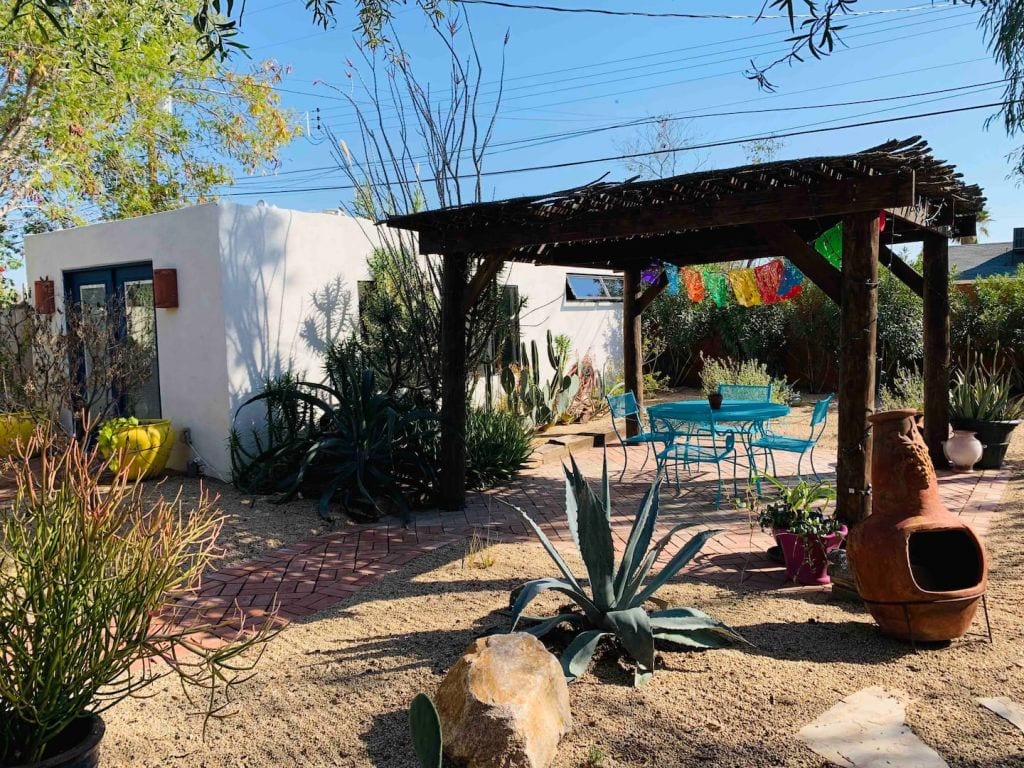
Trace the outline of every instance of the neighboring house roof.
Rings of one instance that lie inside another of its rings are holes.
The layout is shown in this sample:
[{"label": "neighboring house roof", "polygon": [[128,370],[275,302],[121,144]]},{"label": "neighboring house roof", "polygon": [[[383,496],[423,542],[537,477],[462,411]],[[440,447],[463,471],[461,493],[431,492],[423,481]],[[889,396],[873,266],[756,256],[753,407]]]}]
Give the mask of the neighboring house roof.
[{"label": "neighboring house roof", "polygon": [[956,267],[956,281],[972,281],[979,278],[1003,275],[1016,275],[1019,266],[1024,263],[1024,228],[1014,230],[1015,242],[1004,242],[955,246],[949,249],[949,261],[951,267]]}]

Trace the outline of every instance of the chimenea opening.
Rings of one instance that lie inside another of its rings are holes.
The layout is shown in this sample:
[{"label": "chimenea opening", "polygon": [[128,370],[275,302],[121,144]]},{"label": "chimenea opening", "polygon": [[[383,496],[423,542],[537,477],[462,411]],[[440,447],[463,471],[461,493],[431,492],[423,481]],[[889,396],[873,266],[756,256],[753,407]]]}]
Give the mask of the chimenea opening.
[{"label": "chimenea opening", "polygon": [[930,592],[947,592],[965,589],[976,586],[982,578],[981,557],[978,544],[970,531],[963,529],[950,529],[915,532],[910,535],[908,542],[908,553],[912,577],[920,589]]}]

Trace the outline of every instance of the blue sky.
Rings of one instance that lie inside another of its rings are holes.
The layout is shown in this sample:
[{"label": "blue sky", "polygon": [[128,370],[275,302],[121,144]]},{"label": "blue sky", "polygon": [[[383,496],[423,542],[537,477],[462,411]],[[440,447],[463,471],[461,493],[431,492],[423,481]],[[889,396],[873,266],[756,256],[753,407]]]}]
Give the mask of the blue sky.
[{"label": "blue sky", "polygon": [[[470,6],[470,20],[485,66],[483,93],[493,92],[506,29],[510,36],[505,53],[505,92],[494,139],[495,144],[657,116],[807,106],[899,96],[969,86],[960,91],[868,104],[679,121],[689,141],[705,143],[983,104],[1000,98],[1002,72],[990,59],[976,25],[980,10],[940,2],[930,6],[910,0],[863,0],[855,5],[859,12],[926,7],[915,11],[855,16],[844,33],[848,47],[827,59],[774,70],[777,94],[764,93],[742,75],[750,57],[764,60],[784,50],[788,26],[783,20],[695,20],[628,18]],[[254,59],[271,57],[293,68],[282,88],[303,93],[280,94],[304,126],[308,114],[313,131],[284,150],[278,175],[241,180],[224,196],[249,204],[261,199],[278,206],[315,210],[335,207],[349,193],[343,190],[303,191],[309,188],[345,185],[323,134],[316,131],[317,118],[353,146],[357,137],[350,108],[336,90],[354,87],[345,61],[359,61],[351,4],[341,0],[337,27],[326,32],[315,27],[298,0],[250,0],[242,32]],[[856,151],[891,138],[923,134],[939,156],[956,163],[967,179],[985,187],[993,220],[987,240],[1009,240],[1013,225],[1024,226],[1024,192],[1009,178],[1006,156],[1016,145],[997,123],[985,130],[988,109],[785,139],[780,158]],[[565,140],[495,148],[486,164],[491,171],[617,155],[637,130],[629,127]],[[485,195],[496,198],[549,191],[585,183],[608,173],[612,179],[629,175],[622,162],[608,161],[576,167],[497,176],[488,180]],[[414,7],[398,7],[395,26],[420,78],[444,90],[447,66],[422,14]],[[671,12],[754,14],[760,7],[756,0],[664,0],[641,4],[595,0],[555,0],[548,4]],[[742,146],[729,146],[681,154],[679,173],[695,166],[724,167],[745,162]]]}]

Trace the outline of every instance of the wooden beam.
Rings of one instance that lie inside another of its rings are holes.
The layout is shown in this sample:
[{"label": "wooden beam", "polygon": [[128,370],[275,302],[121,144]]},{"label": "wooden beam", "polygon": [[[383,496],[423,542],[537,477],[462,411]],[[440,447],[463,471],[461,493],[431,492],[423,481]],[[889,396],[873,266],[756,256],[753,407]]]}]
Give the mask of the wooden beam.
[{"label": "wooden beam", "polygon": [[[638,404],[642,407],[644,402],[642,355],[642,317],[637,305],[641,288],[641,268],[635,267],[624,271],[623,300],[623,353],[624,389],[634,393]],[[626,434],[630,437],[640,433],[641,425],[638,416],[631,416],[626,419]]]},{"label": "wooden beam", "polygon": [[879,236],[876,212],[846,216],[843,222],[843,277],[841,312],[838,415],[837,515],[845,524],[855,524],[865,519],[871,512],[870,479],[871,453],[871,432],[868,416],[874,411],[875,393],[876,344]]},{"label": "wooden beam", "polygon": [[462,309],[464,314],[469,313],[487,286],[503,268],[505,261],[505,251],[497,254],[490,254],[484,258],[469,283]]},{"label": "wooden beam", "polygon": [[699,264],[764,256],[764,252],[755,232],[750,227],[723,227],[715,229],[593,242],[552,244],[527,248],[516,252],[514,258],[538,264],[549,264],[563,266],[595,265],[605,268],[623,269],[633,265],[646,265],[654,259],[664,260],[681,265]]},{"label": "wooden beam", "polygon": [[570,217],[554,217],[485,228],[447,228],[442,231],[424,231],[419,234],[420,253],[481,252],[552,243],[577,242],[649,235],[720,227],[836,216],[863,211],[914,205],[914,179],[912,173],[864,178],[856,180],[737,193],[717,199],[675,202],[656,206],[588,212]]},{"label": "wooden beam", "polygon": [[887,267],[890,272],[919,296],[923,298],[924,286],[924,277],[900,257],[883,244],[879,246],[879,257],[880,263]]},{"label": "wooden beam", "polygon": [[950,324],[948,242],[945,237],[935,236],[924,241],[923,277],[924,403],[925,416],[924,421],[925,439],[934,464],[941,467],[947,465],[942,444],[949,436],[950,336]]},{"label": "wooden beam", "polygon": [[650,305],[668,286],[668,279],[663,269],[659,275],[658,280],[652,285],[648,287],[638,299],[636,305],[636,310],[638,314],[642,314]]},{"label": "wooden beam", "polygon": [[842,295],[843,275],[812,247],[806,243],[802,237],[790,227],[782,224],[764,224],[754,227],[764,241],[767,249],[787,258],[837,304],[842,304]]},{"label": "wooden beam", "polygon": [[459,510],[465,507],[466,463],[465,437],[467,394],[466,326],[463,309],[467,294],[468,260],[464,254],[449,254],[443,258],[441,280],[441,323],[439,348],[442,367],[442,399],[440,411],[440,469],[438,503],[442,509]]}]

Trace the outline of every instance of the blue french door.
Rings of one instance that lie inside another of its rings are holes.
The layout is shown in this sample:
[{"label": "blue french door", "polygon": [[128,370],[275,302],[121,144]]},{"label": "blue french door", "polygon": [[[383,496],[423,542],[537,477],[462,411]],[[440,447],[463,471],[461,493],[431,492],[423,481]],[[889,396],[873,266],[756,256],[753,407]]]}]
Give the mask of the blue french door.
[{"label": "blue french door", "polygon": [[[64,283],[67,300],[87,311],[108,314],[117,324],[118,341],[137,345],[149,354],[151,360],[149,376],[142,384],[131,391],[112,391],[100,393],[94,398],[107,413],[148,419],[161,418],[155,308],[153,298],[153,276],[150,262],[112,267],[64,272]],[[93,378],[88,375],[92,366],[105,365],[109,361],[93,359],[86,353],[81,370],[74,372],[83,388]]]}]

